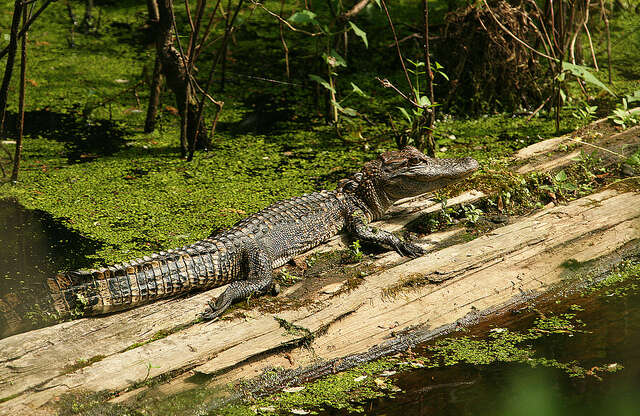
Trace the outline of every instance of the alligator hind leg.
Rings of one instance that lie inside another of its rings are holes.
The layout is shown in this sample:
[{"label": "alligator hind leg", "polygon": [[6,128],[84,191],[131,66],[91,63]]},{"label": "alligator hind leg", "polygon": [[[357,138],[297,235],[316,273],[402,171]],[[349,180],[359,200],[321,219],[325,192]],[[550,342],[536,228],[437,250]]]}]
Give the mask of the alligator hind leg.
[{"label": "alligator hind leg", "polygon": [[211,300],[208,303],[210,309],[200,315],[203,320],[211,320],[216,318],[222,314],[233,302],[245,299],[252,295],[256,294],[261,295],[266,293],[273,288],[275,293],[280,289],[274,286],[272,271],[272,261],[266,250],[257,246],[252,246],[246,249],[244,259],[247,263],[249,271],[247,280],[236,281],[232,282],[224,292],[215,301]]}]

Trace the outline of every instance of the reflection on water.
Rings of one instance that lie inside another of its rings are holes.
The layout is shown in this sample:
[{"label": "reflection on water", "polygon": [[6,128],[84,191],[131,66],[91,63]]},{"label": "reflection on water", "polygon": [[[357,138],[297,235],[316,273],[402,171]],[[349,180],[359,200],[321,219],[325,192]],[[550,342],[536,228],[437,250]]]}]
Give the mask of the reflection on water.
[{"label": "reflection on water", "polygon": [[47,313],[52,311],[49,294],[46,284],[46,278],[59,271],[89,266],[86,256],[94,253],[100,244],[84,238],[66,228],[58,221],[53,220],[49,214],[36,210],[28,210],[11,200],[0,200],[0,338],[40,326],[51,321],[52,317]]},{"label": "reflection on water", "polygon": [[[451,367],[415,370],[397,375],[394,383],[404,391],[395,397],[374,401],[366,405],[366,414],[383,416],[436,415],[552,416],[569,415],[640,415],[640,295],[636,293],[625,297],[601,296],[569,299],[560,306],[549,305],[549,309],[579,303],[586,309],[577,316],[586,323],[586,333],[577,333],[572,336],[556,335],[541,338],[533,343],[539,356],[566,362],[574,361],[588,369],[597,365],[616,364],[624,366],[624,370],[611,374],[598,373],[602,380],[589,376],[583,378],[571,377],[561,370],[546,368],[533,368],[520,364],[499,363],[483,366],[460,364]],[[531,322],[532,314],[516,317],[510,316],[482,324],[470,332],[478,336],[486,334],[491,327],[527,328]],[[343,411],[334,410],[320,413],[324,415],[344,415]]]}]

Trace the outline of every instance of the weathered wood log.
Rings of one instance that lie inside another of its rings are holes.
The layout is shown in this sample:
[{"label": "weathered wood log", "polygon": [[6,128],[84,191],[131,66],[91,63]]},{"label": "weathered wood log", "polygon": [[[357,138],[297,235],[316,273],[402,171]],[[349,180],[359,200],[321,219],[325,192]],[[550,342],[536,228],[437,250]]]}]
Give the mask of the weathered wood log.
[{"label": "weathered wood log", "polygon": [[[126,349],[181,327],[190,325],[209,299],[218,296],[225,288],[221,287],[208,292],[196,294],[191,297],[165,300],[120,313],[101,317],[80,319],[20,334],[0,340],[0,398],[22,393],[63,374],[83,362],[94,361],[96,357],[117,354]],[[392,231],[398,230],[404,225],[426,211],[421,211],[420,206],[431,212],[439,209],[440,205],[430,200],[424,198],[416,200],[410,200],[393,208],[396,213],[388,217],[392,221],[376,224],[382,228]],[[449,201],[449,206],[479,198],[482,193],[471,191]],[[342,243],[337,236],[330,244],[321,247],[323,252],[340,247]],[[401,259],[392,252],[379,261],[381,266]],[[430,239],[437,239],[440,234],[435,234]],[[277,323],[270,317],[269,324]],[[225,327],[225,331],[233,331],[233,329]]]},{"label": "weathered wood log", "polygon": [[[584,261],[600,257],[640,237],[640,195],[611,189],[559,207],[552,207],[468,243],[450,247],[405,263],[395,253],[387,253],[377,260],[377,266],[397,265],[368,277],[356,290],[336,294],[333,289],[310,294],[311,306],[272,314],[247,313],[248,319],[193,324],[193,320],[207,299],[220,293],[224,288],[186,298],[167,300],[109,316],[67,322],[0,340],[0,398],[14,397],[0,404],[0,414],[51,412],[45,404],[62,393],[78,391],[123,390],[150,377],[189,370],[210,374],[224,374],[224,382],[254,375],[267,365],[283,365],[291,361],[274,352],[287,345],[296,367],[309,364],[312,358],[307,350],[294,347],[303,340],[312,341],[316,358],[330,359],[365,350],[381,343],[399,330],[414,325],[427,325],[434,328],[453,322],[474,308],[485,309],[508,301],[522,290],[543,290],[563,277],[562,263],[569,258]],[[425,211],[441,209],[438,203],[418,198],[399,204],[382,225],[385,229],[396,230]],[[485,196],[478,192],[470,192],[457,198],[457,202],[469,202]],[[178,377],[166,391],[177,390],[185,377]],[[289,331],[281,326],[282,321],[294,325],[300,330]],[[402,288],[410,283],[421,287],[408,291]],[[448,232],[429,236],[436,239],[452,234]],[[336,238],[333,247],[341,243]]]},{"label": "weathered wood log", "polygon": [[[504,303],[528,290],[543,290],[560,281],[567,272],[563,265],[568,259],[583,262],[598,258],[640,238],[640,194],[609,189],[562,206],[546,209],[529,218],[498,229],[475,240],[423,256],[366,278],[363,284],[350,292],[324,299],[323,305],[259,316],[245,321],[225,321],[195,325],[156,341],[127,351],[110,355],[91,365],[68,374],[59,375],[39,385],[36,391],[9,401],[3,405],[3,411],[33,411],[54,397],[67,392],[78,391],[122,390],[135,383],[171,371],[188,369],[207,374],[219,374],[250,358],[276,351],[283,345],[310,338],[309,334],[323,334],[313,338],[313,353],[301,348],[295,350],[295,365],[308,365],[312,360],[333,358],[364,351],[385,341],[395,333],[417,325],[427,325],[434,328],[453,322],[473,310],[481,310]],[[283,320],[293,325],[298,331],[289,331],[279,323]],[[229,383],[231,377],[226,373],[224,380]],[[412,286],[413,290],[402,290],[404,286]],[[16,371],[19,367],[4,363]]]}]

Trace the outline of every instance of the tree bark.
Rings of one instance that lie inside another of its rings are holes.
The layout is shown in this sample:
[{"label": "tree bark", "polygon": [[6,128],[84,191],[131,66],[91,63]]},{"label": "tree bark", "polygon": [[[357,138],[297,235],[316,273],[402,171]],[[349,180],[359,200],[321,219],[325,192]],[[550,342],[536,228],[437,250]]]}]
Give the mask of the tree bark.
[{"label": "tree bark", "polygon": [[160,95],[162,83],[162,70],[160,57],[156,56],[153,73],[150,86],[150,93],[144,130],[145,133],[150,133],[154,131],[156,124],[158,109],[160,101]]},{"label": "tree bark", "polygon": [[4,125],[5,115],[8,96],[8,92],[12,75],[17,50],[18,30],[22,9],[22,0],[16,0],[14,3],[14,8],[10,36],[10,41],[8,47],[8,53],[2,85],[0,87],[0,134],[2,133]]},{"label": "tree bark", "polygon": [[82,22],[81,21],[80,27],[84,34],[87,34],[95,28],[95,20],[93,14],[94,0],[86,0],[85,5],[85,10]]},{"label": "tree bark", "polygon": [[[198,143],[200,148],[207,147],[210,143],[205,129],[198,129],[198,102],[195,92],[190,86],[190,81],[187,66],[187,59],[174,45],[174,25],[173,4],[172,0],[161,0],[157,2],[159,14],[156,48],[161,64],[163,74],[169,87],[175,94],[177,107],[182,119],[182,125],[187,127],[181,130],[181,154],[186,157],[189,143]],[[199,136],[196,141],[196,132]]]},{"label": "tree bark", "polygon": [[[160,56],[156,51],[156,53],[154,68],[150,85],[150,93],[145,123],[144,132],[149,134],[155,130],[158,109],[160,101],[160,95],[162,83],[162,70]],[[152,30],[158,30],[159,15],[158,6],[156,0],[147,0],[148,14],[148,23]],[[157,33],[155,33],[155,37],[157,40]]]},{"label": "tree bark", "polygon": [[[11,179],[12,183],[18,180],[24,131],[24,119],[25,97],[26,71],[27,49],[27,37],[28,33],[25,31],[21,41],[21,65],[20,76],[19,99],[19,133],[16,145],[13,169]],[[22,3],[22,26],[25,27],[27,23],[27,3]]]}]

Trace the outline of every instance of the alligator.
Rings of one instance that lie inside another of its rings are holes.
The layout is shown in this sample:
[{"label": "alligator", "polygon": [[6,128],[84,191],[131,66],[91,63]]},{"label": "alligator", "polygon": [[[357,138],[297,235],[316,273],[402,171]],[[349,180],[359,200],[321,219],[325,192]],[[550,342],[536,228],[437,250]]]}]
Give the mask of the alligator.
[{"label": "alligator", "polygon": [[436,190],[466,177],[479,168],[478,162],[470,157],[455,159],[429,158],[413,147],[408,146],[400,150],[385,152],[376,159],[365,164],[361,172],[339,182],[335,190],[314,192],[278,202],[240,221],[230,228],[213,234],[209,237],[180,249],[170,250],[101,269],[69,271],[48,279],[55,308],[62,314],[98,315],[131,308],[159,299],[175,296],[194,290],[204,290],[229,284],[225,291],[215,300],[210,300],[200,316],[205,320],[215,319],[234,302],[255,295],[279,291],[273,279],[273,270],[285,264],[294,257],[326,241],[343,230],[356,239],[389,247],[403,256],[418,257],[425,253],[424,249],[389,232],[375,228],[370,223],[381,218],[391,205],[399,199],[416,196]]}]

